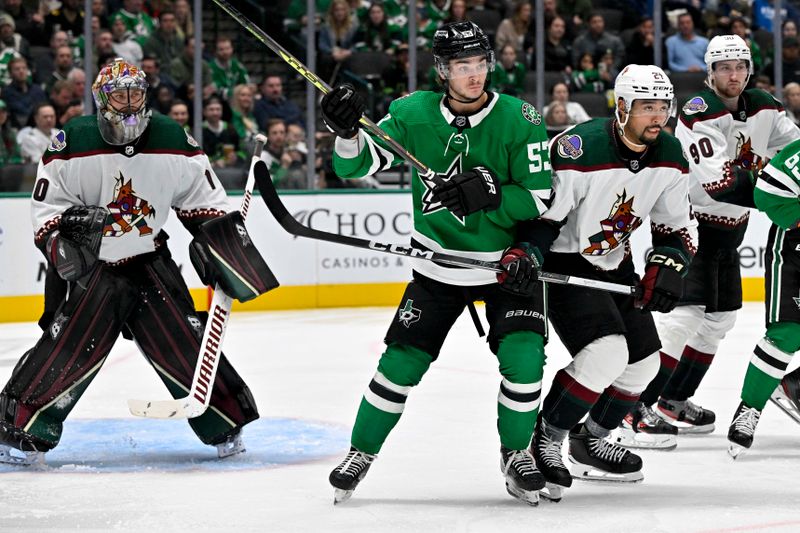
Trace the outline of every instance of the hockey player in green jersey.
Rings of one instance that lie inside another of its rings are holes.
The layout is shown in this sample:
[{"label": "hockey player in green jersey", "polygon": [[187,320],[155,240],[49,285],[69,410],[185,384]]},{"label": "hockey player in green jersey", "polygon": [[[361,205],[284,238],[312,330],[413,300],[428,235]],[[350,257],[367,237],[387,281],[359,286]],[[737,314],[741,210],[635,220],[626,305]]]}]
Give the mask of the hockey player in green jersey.
[{"label": "hockey player in green jersey", "polygon": [[766,161],[800,135],[800,130],[786,115],[781,104],[762,89],[745,89],[753,71],[751,52],[745,41],[736,35],[720,35],[710,41],[705,56],[708,75],[705,89],[691,96],[683,105],[675,134],[682,144],[690,166],[690,198],[698,226],[699,241],[698,250],[686,279],[684,295],[674,311],[659,318],[658,329],[662,344],[660,370],[642,394],[633,415],[645,414],[645,420],[654,420],[655,413],[679,427],[680,433],[706,433],[714,430],[715,413],[691,401],[709,367],[722,340],[735,324],[737,311],[742,305],[741,274],[738,248],[744,236],[753,202],[754,176]]},{"label": "hockey player in green jersey", "polygon": [[[536,463],[548,482],[558,487],[571,487],[572,477],[561,459],[562,442],[568,435],[572,475],[585,479],[631,482],[642,480],[642,459],[608,439],[657,371],[660,344],[651,312],[670,312],[681,296],[683,280],[696,247],[696,223],[691,215],[688,194],[688,166],[677,139],[662,131],[673,107],[673,86],[660,67],[630,64],[615,78],[616,117],[594,120],[578,125],[554,138],[550,146],[554,197],[551,206],[540,218],[521,225],[521,239],[548,251],[543,262],[547,271],[639,286],[636,295],[617,295],[570,285],[552,285],[548,290],[549,320],[574,360],[558,373],[542,405],[541,420],[537,423],[532,445]],[[650,216],[653,249],[648,255],[643,278],[635,274],[629,237]]]},{"label": "hockey player in green jersey", "polygon": [[[766,333],[756,345],[747,370],[741,395],[741,400],[728,431],[729,451],[734,460],[752,445],[755,430],[762,411],[784,374],[793,354],[800,350],[800,140],[796,140],[782,150],[761,172],[756,182],[754,197],[756,207],[767,214],[773,224],[769,231],[765,267],[766,319]],[[785,407],[777,403],[799,422],[792,414],[797,408],[796,404]],[[793,395],[783,399],[790,401],[798,397],[796,389]]]},{"label": "hockey player in green jersey", "polygon": [[[544,482],[528,450],[538,410],[543,367],[546,326],[543,287],[536,279],[541,254],[526,243],[515,242],[517,222],[539,216],[552,193],[546,134],[540,114],[530,104],[512,97],[485,91],[494,63],[494,53],[484,32],[470,21],[445,25],[435,33],[433,51],[444,94],[422,90],[391,103],[388,114],[378,123],[387,134],[439,174],[433,180],[421,178],[415,171],[412,180],[414,230],[412,240],[415,247],[480,259],[501,261],[506,270],[499,275],[471,269],[454,268],[412,259],[413,275],[386,336],[387,347],[360,405],[352,434],[350,452],[329,478],[336,490],[336,503],[349,497],[369,467],[402,414],[408,395],[438,356],[447,333],[467,305],[478,299],[486,302],[490,347],[497,357],[502,377],[497,404],[502,468],[509,494],[535,505]],[[338,135],[333,163],[339,177],[358,178],[402,162],[399,158],[357,126],[364,104],[350,86],[338,87],[322,99],[322,113],[327,125]]]}]

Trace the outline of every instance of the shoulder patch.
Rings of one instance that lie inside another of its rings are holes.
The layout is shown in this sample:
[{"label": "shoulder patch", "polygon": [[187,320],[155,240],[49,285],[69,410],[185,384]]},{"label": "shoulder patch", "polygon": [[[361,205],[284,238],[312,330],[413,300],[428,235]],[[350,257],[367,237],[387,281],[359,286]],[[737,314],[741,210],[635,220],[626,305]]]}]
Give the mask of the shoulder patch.
[{"label": "shoulder patch", "polygon": [[187,139],[188,144],[196,148],[199,148],[199,145],[195,139],[190,135],[188,131],[185,131],[185,132]]},{"label": "shoulder patch", "polygon": [[685,103],[682,109],[685,114],[690,115],[705,111],[708,109],[708,105],[702,97],[696,96],[691,99]]},{"label": "shoulder patch", "polygon": [[49,150],[53,151],[58,152],[64,149],[67,145],[66,140],[66,136],[64,130],[60,130],[53,136]]},{"label": "shoulder patch", "polygon": [[583,153],[582,147],[583,141],[579,135],[564,135],[557,140],[557,151],[560,156],[565,158],[578,159]]},{"label": "shoulder patch", "polygon": [[541,114],[530,103],[524,102],[522,106],[522,114],[525,119],[535,125],[540,125],[542,120]]}]

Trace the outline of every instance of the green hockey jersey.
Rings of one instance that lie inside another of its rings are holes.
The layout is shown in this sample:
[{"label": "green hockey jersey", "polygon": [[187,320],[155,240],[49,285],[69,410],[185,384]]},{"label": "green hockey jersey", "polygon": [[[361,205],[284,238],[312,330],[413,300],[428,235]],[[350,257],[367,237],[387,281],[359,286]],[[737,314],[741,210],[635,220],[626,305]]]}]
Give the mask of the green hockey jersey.
[{"label": "green hockey jersey", "polygon": [[[412,174],[412,195],[414,219],[413,241],[430,250],[486,260],[499,260],[503,250],[515,242],[516,222],[536,217],[546,209],[545,203],[551,195],[551,173],[546,132],[541,116],[532,105],[510,96],[493,93],[481,109],[470,115],[457,115],[447,106],[441,93],[419,91],[394,101],[379,125],[388,135],[445,180],[459,173],[481,165],[493,171],[501,182],[502,202],[497,210],[486,212],[481,211],[462,218],[454,215],[432,197],[433,181],[423,180],[415,170]],[[384,143],[361,130],[355,140],[337,139],[333,162],[337,174],[344,178],[360,178],[401,163],[402,159],[390,151]],[[415,259],[411,266],[424,275],[443,282],[464,285],[476,285],[494,282],[496,277],[491,272],[446,267]]]},{"label": "green hockey jersey", "polygon": [[783,229],[800,228],[800,153],[800,140],[795,140],[784,148],[763,170],[758,177],[754,193],[755,205],[762,211],[777,225]]}]

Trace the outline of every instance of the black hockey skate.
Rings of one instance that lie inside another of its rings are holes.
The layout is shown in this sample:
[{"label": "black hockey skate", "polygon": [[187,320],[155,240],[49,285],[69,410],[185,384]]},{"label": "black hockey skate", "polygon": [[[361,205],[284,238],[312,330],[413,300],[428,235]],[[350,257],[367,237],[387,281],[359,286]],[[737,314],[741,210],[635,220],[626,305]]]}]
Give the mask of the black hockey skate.
[{"label": "black hockey skate", "polygon": [[531,445],[531,451],[537,466],[543,475],[546,481],[545,489],[540,492],[541,497],[554,502],[560,501],[563,496],[563,489],[571,487],[572,483],[572,477],[563,461],[562,454],[562,441],[553,439],[550,431],[548,431],[547,424],[540,415],[536,427]]},{"label": "black hockey skate", "polygon": [[627,414],[620,424],[619,428],[614,433],[614,442],[628,448],[641,449],[653,449],[665,451],[674,450],[677,446],[677,438],[678,428],[664,420],[656,414],[651,407],[646,405],[642,402],[637,402],[633,409]]},{"label": "black hockey skate", "polygon": [[334,504],[342,503],[350,498],[356,487],[366,474],[377,455],[363,453],[352,446],[345,459],[333,470],[329,476],[329,481],[335,489],[334,500]]},{"label": "black hockey skate", "polygon": [[690,400],[680,401],[663,398],[659,398],[657,406],[659,415],[664,419],[677,427],[680,434],[705,434],[714,432],[715,413],[711,410],[705,409],[695,404]]},{"label": "black hockey skate", "polygon": [[505,477],[507,490],[510,495],[532,506],[538,505],[539,499],[539,491],[546,486],[544,477],[538,469],[529,450],[512,450],[501,446],[501,471]]},{"label": "black hockey skate", "polygon": [[728,431],[729,446],[728,451],[732,458],[736,459],[741,456],[751,447],[754,437],[754,433],[761,415],[760,410],[746,406],[742,401],[738,407]]},{"label": "black hockey skate", "polygon": [[797,423],[800,424],[800,374],[795,371],[784,376],[780,383],[769,399]]},{"label": "black hockey skate", "polygon": [[642,461],[640,457],[624,448],[603,438],[599,438],[589,433],[581,422],[569,433],[569,458],[572,463],[571,473],[575,478],[592,481],[631,482],[639,482],[643,480],[643,474],[641,473]]}]

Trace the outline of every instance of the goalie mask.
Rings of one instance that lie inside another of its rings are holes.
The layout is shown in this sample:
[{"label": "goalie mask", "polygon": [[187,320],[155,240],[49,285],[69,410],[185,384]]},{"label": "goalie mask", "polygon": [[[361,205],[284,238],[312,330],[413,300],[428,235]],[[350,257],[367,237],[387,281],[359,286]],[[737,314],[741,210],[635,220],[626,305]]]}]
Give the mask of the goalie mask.
[{"label": "goalie mask", "polygon": [[113,145],[125,145],[138,139],[147,127],[152,112],[146,109],[146,93],[148,86],[144,72],[134,65],[120,58],[118,58],[101,69],[92,87],[92,92],[97,108],[99,129],[104,140]]},{"label": "goalie mask", "polygon": [[[668,102],[668,110],[663,124],[675,113],[674,91],[672,83],[662,69],[653,65],[638,65],[632,64],[625,67],[616,78],[614,87],[615,113],[619,126],[624,128],[630,115],[635,100],[663,100]],[[623,110],[625,115],[625,121],[621,121],[619,99],[623,100]]]},{"label": "goalie mask", "polygon": [[484,91],[488,88],[491,73],[495,67],[495,54],[485,33],[482,29],[472,22],[467,21],[446,24],[435,32],[433,42],[433,53],[436,70],[444,80],[443,84],[446,94],[448,91],[448,80],[458,76],[457,72],[451,70],[450,60],[459,59],[483,55],[486,59],[486,63],[480,68],[485,69],[486,79],[484,86]]},{"label": "goalie mask", "polygon": [[715,37],[710,41],[704,56],[708,75],[707,80],[707,84],[714,89],[713,76],[714,66],[717,62],[732,60],[741,60],[746,62],[748,66],[748,75],[741,87],[745,87],[753,73],[753,65],[751,52],[745,41],[737,35],[721,35]]}]

